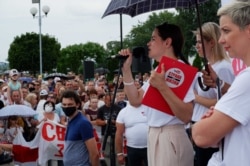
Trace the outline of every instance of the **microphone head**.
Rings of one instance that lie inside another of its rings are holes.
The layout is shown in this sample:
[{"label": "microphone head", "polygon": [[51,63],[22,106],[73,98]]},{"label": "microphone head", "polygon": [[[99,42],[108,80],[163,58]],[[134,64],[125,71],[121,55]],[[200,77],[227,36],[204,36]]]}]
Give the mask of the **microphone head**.
[{"label": "microphone head", "polygon": [[133,57],[138,58],[146,56],[146,51],[145,47],[139,46],[134,48],[133,47],[132,55],[133,53]]}]

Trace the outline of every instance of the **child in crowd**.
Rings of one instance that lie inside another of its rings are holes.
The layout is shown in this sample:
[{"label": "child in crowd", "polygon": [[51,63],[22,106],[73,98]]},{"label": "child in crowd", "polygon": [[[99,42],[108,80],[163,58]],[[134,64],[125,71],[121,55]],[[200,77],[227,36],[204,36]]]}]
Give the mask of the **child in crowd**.
[{"label": "child in crowd", "polygon": [[18,80],[18,74],[19,74],[17,70],[15,69],[11,69],[9,73],[10,79],[8,83],[7,95],[8,99],[8,104],[10,105],[14,104],[11,98],[11,95],[12,91],[17,90],[19,90],[20,96],[21,94],[21,98],[23,101],[23,95],[21,89],[21,84]]}]

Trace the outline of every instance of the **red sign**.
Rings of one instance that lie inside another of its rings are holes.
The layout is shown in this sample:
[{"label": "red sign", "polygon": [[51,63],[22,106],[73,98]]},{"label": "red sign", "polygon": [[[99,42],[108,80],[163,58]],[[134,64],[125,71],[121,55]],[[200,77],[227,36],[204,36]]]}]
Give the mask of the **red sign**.
[{"label": "red sign", "polygon": [[[163,56],[156,70],[156,71],[160,73],[161,71],[161,65],[164,64],[165,68],[165,77],[166,83],[171,89],[179,98],[183,100],[193,81],[198,70],[197,68],[191,66],[176,60]],[[142,101],[142,105],[143,104],[168,114],[174,116],[174,115],[168,104],[157,89],[151,86],[150,85]]]}]

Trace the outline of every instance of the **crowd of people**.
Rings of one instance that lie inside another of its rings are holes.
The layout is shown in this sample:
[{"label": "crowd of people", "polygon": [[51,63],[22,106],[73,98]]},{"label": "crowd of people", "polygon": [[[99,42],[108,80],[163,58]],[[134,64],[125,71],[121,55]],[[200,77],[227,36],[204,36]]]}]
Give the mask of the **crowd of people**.
[{"label": "crowd of people", "polygon": [[[56,123],[66,126],[64,153],[63,161],[49,161],[47,165],[86,165],[98,166],[100,160],[113,160],[113,154],[118,165],[135,166],[218,166],[222,165],[231,166],[239,165],[246,166],[250,164],[248,153],[250,148],[248,142],[250,129],[249,98],[250,90],[249,86],[250,78],[249,74],[250,56],[249,44],[250,36],[250,5],[248,1],[239,0],[219,9],[220,25],[212,22],[204,23],[201,28],[203,35],[200,34],[200,29],[193,31],[196,41],[195,47],[200,57],[207,57],[209,72],[204,70],[196,74],[183,99],[179,97],[166,82],[168,75],[164,64],[159,65],[157,69],[145,74],[139,78],[131,73],[132,54],[130,49],[123,49],[118,53],[122,56],[129,56],[123,60],[122,75],[115,75],[113,81],[108,82],[103,75],[96,73],[94,79],[84,82],[81,76],[75,76],[70,79],[64,80],[59,77],[55,77],[47,80],[36,79],[28,83],[18,81],[19,72],[15,69],[10,70],[8,80],[1,80],[1,97],[0,104],[1,108],[16,104],[23,104],[29,106],[37,112],[36,116],[28,118],[11,116],[4,120],[0,120],[0,165],[11,162],[11,150],[2,144],[11,144],[19,130],[27,142],[35,137],[38,127],[43,121],[50,120]],[[176,25],[169,23],[162,23],[153,30],[151,39],[147,44],[149,57],[160,63],[164,56],[175,60],[185,65],[190,65],[182,54],[182,48],[184,44],[184,39],[180,28]],[[168,105],[173,114],[169,114],[156,108],[150,107],[143,100],[152,86],[159,92],[159,96],[154,96],[155,100],[162,98]],[[232,68],[231,58],[239,58],[247,67],[241,70]],[[110,149],[102,151],[102,146],[106,133],[112,139],[107,141],[110,145]],[[205,91],[200,85],[198,77],[203,79],[203,84],[210,88]],[[239,72],[237,76],[234,75],[235,71]]]},{"label": "crowd of people", "polygon": [[[8,76],[1,79],[1,93],[0,98],[1,108],[11,105],[25,105],[32,108],[37,114],[33,117],[10,116],[6,119],[0,120],[3,130],[1,133],[3,136],[1,140],[1,151],[0,152],[3,157],[0,162],[0,164],[9,162],[13,159],[11,151],[13,149],[6,148],[5,144],[12,144],[13,141],[17,133],[17,129],[19,127],[26,141],[30,141],[34,139],[37,131],[41,123],[47,120],[69,127],[71,126],[71,116],[76,116],[75,111],[78,112],[85,117],[85,121],[90,123],[80,125],[79,127],[90,125],[89,130],[81,135],[87,136],[83,150],[78,159],[65,157],[65,161],[48,161],[48,165],[70,165],[77,161],[81,163],[90,162],[87,160],[85,161],[79,160],[86,151],[89,153],[95,149],[91,146],[97,146],[96,151],[93,151],[94,159],[90,161],[92,164],[100,159],[105,160],[109,155],[108,149],[106,152],[102,152],[101,148],[106,126],[110,117],[110,110],[115,84],[117,84],[117,78],[119,88],[115,97],[115,105],[111,107],[116,111],[113,111],[111,127],[114,136],[116,129],[116,118],[120,110],[126,106],[128,102],[125,94],[123,90],[123,85],[122,76],[115,76],[113,81],[109,84],[103,75],[95,74],[95,79],[84,82],[81,75],[76,75],[70,79],[63,79],[59,77],[51,78],[47,80],[38,79],[34,79],[30,82],[23,82],[19,80],[20,73],[15,69],[11,69]],[[76,139],[69,136],[72,134],[70,130],[66,130],[71,134],[66,134],[65,141],[65,145],[69,142],[71,145],[71,139]],[[64,98],[73,98],[74,100],[75,107],[67,103]],[[72,151],[68,151],[66,145],[64,150],[64,156],[71,156]],[[143,83],[138,79],[135,83],[137,87]],[[95,139],[89,142],[90,148],[87,143],[91,137]],[[73,92],[73,96],[66,96],[71,92]],[[80,145],[76,145],[77,148],[74,150],[79,150]],[[84,147],[88,147],[84,151]],[[76,114],[78,118],[80,115]],[[17,88],[12,88],[14,86]]]}]

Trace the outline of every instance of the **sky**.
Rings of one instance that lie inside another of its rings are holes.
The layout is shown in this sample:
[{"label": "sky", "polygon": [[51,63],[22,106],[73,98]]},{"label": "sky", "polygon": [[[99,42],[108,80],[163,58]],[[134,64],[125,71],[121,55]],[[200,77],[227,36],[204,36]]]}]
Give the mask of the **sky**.
[{"label": "sky", "polygon": [[[120,41],[120,16],[116,14],[107,16],[102,18],[103,14],[111,0],[41,0],[41,8],[45,5],[51,7],[47,17],[42,17],[42,24],[41,28],[42,34],[48,34],[56,38],[61,45],[62,48],[75,44],[85,43],[89,41],[99,43],[105,47],[106,43],[110,41],[116,40]],[[32,32],[39,33],[39,29],[38,18],[33,18],[29,11],[33,7],[38,8],[38,4],[32,4],[32,0],[0,0],[0,62],[6,62],[7,57],[10,44],[14,41],[14,37],[19,36],[28,32]],[[132,17],[123,14],[122,21],[123,37],[139,22],[144,22],[151,13],[147,13],[132,18]],[[223,0],[225,4],[230,0]]]},{"label": "sky", "polygon": [[[70,45],[84,43],[89,41],[98,43],[105,46],[108,41],[116,40],[120,41],[120,15],[110,15],[102,18],[102,16],[111,0],[41,0],[41,8],[45,5],[51,7],[47,17],[42,17],[42,24],[41,28],[42,34],[48,34],[56,38],[63,48]],[[38,10],[38,4],[32,4],[32,0],[0,0],[0,62],[6,62],[7,57],[10,44],[14,41],[14,37],[19,36],[28,32],[32,32],[39,33],[39,29],[38,18],[33,19],[32,15],[30,13],[30,9],[35,6]],[[144,22],[151,13],[144,14],[134,17],[123,15],[122,19],[123,23],[123,38],[133,27],[133,25],[137,25],[139,21]]]}]

